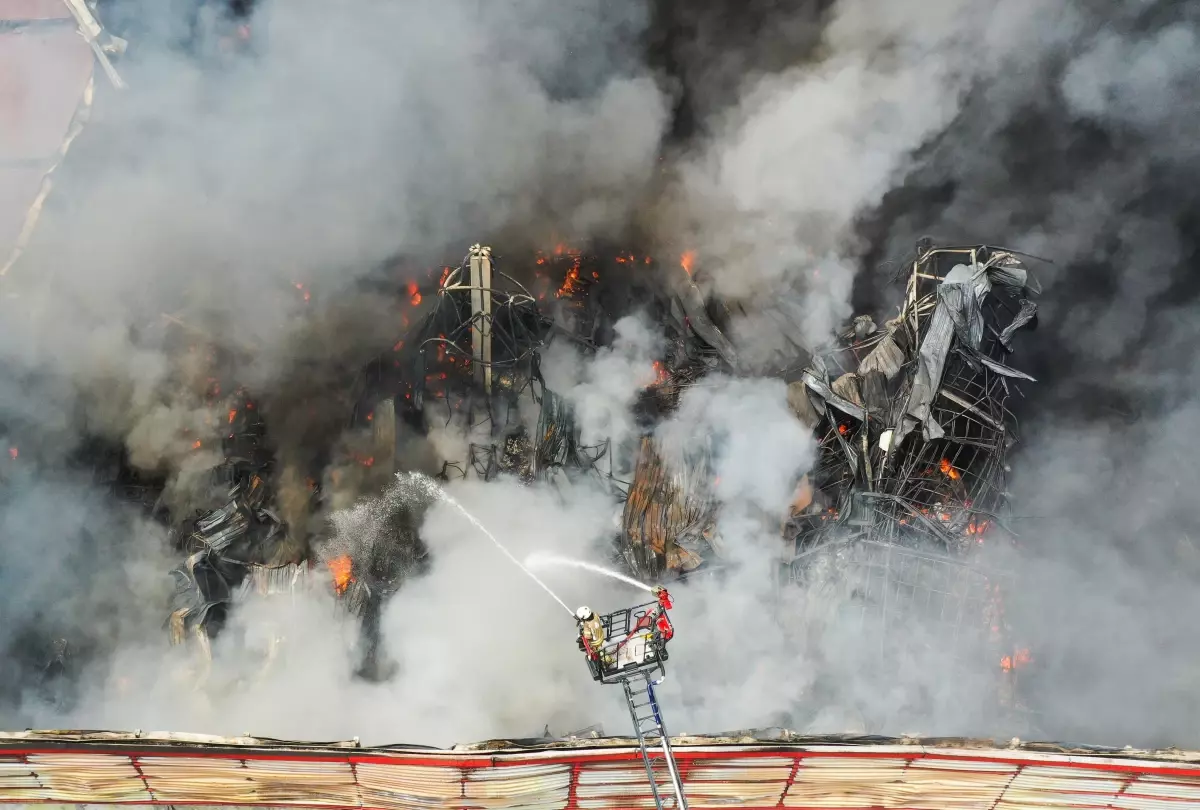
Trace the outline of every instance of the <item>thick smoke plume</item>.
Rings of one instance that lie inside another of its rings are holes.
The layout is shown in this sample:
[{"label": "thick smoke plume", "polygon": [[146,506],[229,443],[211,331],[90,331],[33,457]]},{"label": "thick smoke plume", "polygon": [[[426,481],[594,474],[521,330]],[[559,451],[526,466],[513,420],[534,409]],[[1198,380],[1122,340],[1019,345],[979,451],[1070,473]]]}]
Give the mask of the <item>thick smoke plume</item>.
[{"label": "thick smoke plume", "polygon": [[[1189,506],[1197,478],[1196,286],[1189,269],[1197,254],[1198,4],[1133,0],[1110,4],[977,1],[653,4],[646,0],[492,3],[457,0],[417,9],[366,0],[265,4],[254,23],[267,34],[261,58],[216,68],[166,46],[179,25],[162,4],[111,6],[111,21],[138,20],[127,95],[102,98],[104,117],[80,144],[34,247],[5,283],[0,428],[19,455],[0,477],[0,720],[9,725],[146,728],[431,743],[567,732],[599,721],[618,734],[627,723],[618,697],[590,683],[572,640],[572,620],[445,503],[431,506],[420,529],[430,557],[388,603],[381,629],[397,674],[381,684],[352,677],[357,632],[321,597],[287,610],[269,601],[244,605],[214,646],[213,688],[195,689],[195,665],[160,632],[170,553],[157,526],[107,501],[83,462],[87,436],[117,440],[134,464],[170,474],[173,506],[201,500],[203,455],[225,414],[205,396],[217,366],[260,393],[282,467],[296,472],[339,441],[355,370],[395,336],[396,302],[364,284],[396,252],[428,264],[454,260],[474,240],[525,246],[639,237],[666,252],[696,251],[698,283],[727,305],[745,377],[704,379],[656,433],[666,447],[713,441],[728,572],[681,587],[667,701],[673,730],[697,733],[782,724],[806,731],[1003,735],[1014,731],[1093,742],[1195,746],[1197,659],[1186,622],[1194,607],[1200,527]],[[778,527],[814,447],[787,409],[783,383],[755,374],[784,366],[859,311],[892,316],[894,263],[925,233],[952,243],[1000,242],[1047,258],[1040,328],[1020,348],[1038,382],[1021,408],[1024,448],[1012,471],[1021,538],[1009,611],[1036,656],[1029,678],[1035,721],[1023,730],[981,708],[997,661],[948,668],[952,650],[914,625],[902,668],[883,672],[820,593],[773,590]],[[513,550],[602,559],[620,509],[603,489],[499,484],[454,486],[453,494]],[[548,384],[577,406],[588,440],[633,435],[630,407],[659,348],[654,324],[634,311],[596,356],[554,350],[544,363]],[[39,692],[46,641],[81,627],[93,648],[71,705]],[[546,582],[569,602],[615,607],[638,596],[591,575],[549,570]],[[352,547],[383,528],[398,491],[336,513],[337,539]],[[165,345],[164,313],[226,352],[218,358]]]}]

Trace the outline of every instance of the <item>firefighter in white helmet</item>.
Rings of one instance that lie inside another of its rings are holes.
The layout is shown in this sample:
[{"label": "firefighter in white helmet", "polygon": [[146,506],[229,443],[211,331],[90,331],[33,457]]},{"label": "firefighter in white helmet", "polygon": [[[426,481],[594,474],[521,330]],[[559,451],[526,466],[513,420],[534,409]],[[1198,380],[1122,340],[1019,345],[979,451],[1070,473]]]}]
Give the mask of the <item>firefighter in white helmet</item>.
[{"label": "firefighter in white helmet", "polygon": [[606,639],[603,623],[590,607],[583,606],[576,611],[576,619],[580,629],[579,645],[582,650],[588,653],[590,657],[596,657],[600,652]]}]

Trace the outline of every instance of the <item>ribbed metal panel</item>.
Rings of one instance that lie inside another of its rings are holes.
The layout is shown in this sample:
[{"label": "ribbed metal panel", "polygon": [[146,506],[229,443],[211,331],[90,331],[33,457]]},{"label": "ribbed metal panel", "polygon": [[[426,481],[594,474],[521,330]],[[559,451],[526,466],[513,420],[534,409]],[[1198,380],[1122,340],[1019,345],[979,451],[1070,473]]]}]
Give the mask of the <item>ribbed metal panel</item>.
[{"label": "ribbed metal panel", "polygon": [[1118,774],[1067,767],[1047,767],[1030,765],[1024,768],[1014,777],[996,806],[998,810],[1023,810],[1027,808],[1108,808],[1129,778]]},{"label": "ribbed metal panel", "polygon": [[145,787],[130,757],[105,754],[34,754],[27,757],[27,762],[48,794],[57,800],[73,803],[106,803],[144,801],[148,797]]},{"label": "ribbed metal panel", "polygon": [[358,764],[355,768],[364,804],[371,807],[386,808],[451,808],[460,806],[458,801],[462,793],[463,769],[454,767],[367,764]]},{"label": "ribbed metal panel", "polygon": [[1176,776],[1141,775],[1131,778],[1109,805],[1116,810],[1200,810],[1200,776],[1191,778]]},{"label": "ribbed metal panel", "polygon": [[[27,735],[0,735],[0,802],[26,803],[280,806],[384,810],[648,810],[655,805],[636,749],[602,740],[590,745],[452,750],[364,749],[348,744],[305,747],[301,744],[159,735],[152,739],[94,732],[64,743],[61,736],[38,741]],[[697,810],[792,808],[848,810],[1200,810],[1200,757],[1173,752],[1160,758],[1001,749],[855,744],[817,746],[753,744],[704,745],[691,738],[677,742],[677,757],[690,805]],[[668,788],[666,769],[656,760],[655,773],[663,790]]]},{"label": "ribbed metal panel", "polygon": [[888,800],[893,790],[893,783],[899,780],[910,760],[903,758],[867,758],[848,756],[815,758],[803,761],[785,795],[783,802],[784,807],[844,808],[888,806]]},{"label": "ribbed metal panel", "polygon": [[698,810],[702,808],[753,807],[775,806],[783,794],[795,766],[795,757],[757,757],[742,759],[698,759],[689,764],[684,781],[689,806]]}]

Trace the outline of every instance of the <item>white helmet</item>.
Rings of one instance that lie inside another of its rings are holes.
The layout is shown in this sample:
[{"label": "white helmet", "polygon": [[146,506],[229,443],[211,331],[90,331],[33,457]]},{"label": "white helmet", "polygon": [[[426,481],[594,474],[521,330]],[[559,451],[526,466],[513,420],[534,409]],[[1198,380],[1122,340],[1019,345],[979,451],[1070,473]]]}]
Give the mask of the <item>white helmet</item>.
[{"label": "white helmet", "polygon": [[592,610],[588,607],[584,606],[579,608],[576,612],[576,618],[581,621],[589,620],[594,615]]}]

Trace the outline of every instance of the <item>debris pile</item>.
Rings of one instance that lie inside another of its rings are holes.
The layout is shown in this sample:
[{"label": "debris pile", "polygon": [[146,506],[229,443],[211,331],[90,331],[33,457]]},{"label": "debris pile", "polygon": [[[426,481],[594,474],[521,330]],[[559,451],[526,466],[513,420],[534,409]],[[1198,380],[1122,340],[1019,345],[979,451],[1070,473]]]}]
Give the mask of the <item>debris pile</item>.
[{"label": "debris pile", "polygon": [[1017,440],[1016,422],[1008,404],[1031,377],[1009,365],[1015,331],[1035,324],[1037,284],[1015,253],[990,247],[937,248],[922,242],[911,266],[899,315],[879,326],[869,317],[860,315],[833,345],[817,353],[789,389],[789,404],[797,417],[814,431],[820,442],[818,462],[799,487],[785,535],[790,545],[789,577],[811,588],[832,590],[858,609],[861,624],[886,638],[898,623],[924,622],[945,628],[959,644],[1003,651],[1002,593],[1005,579],[977,564],[986,543],[1012,540],[1005,521],[1007,456]]},{"label": "debris pile", "polygon": [[[358,461],[391,482],[392,474],[420,468],[443,479],[512,477],[570,487],[582,477],[608,487],[621,502],[613,559],[644,581],[658,583],[721,567],[720,510],[710,437],[675,446],[656,427],[674,412],[684,391],[715,373],[742,374],[739,356],[725,334],[727,306],[707,299],[696,282],[694,255],[662,267],[628,253],[605,260],[564,246],[535,257],[530,273],[501,271],[489,248],[475,244],[459,267],[444,267],[404,289],[400,333],[392,346],[364,370],[349,427],[369,437],[373,454]],[[971,628],[990,653],[1003,645],[1002,577],[977,564],[983,543],[1006,534],[1006,455],[1017,439],[1009,402],[1031,378],[1009,365],[1015,332],[1036,322],[1036,284],[1016,253],[984,246],[940,249],[923,242],[909,269],[899,314],[883,323],[861,314],[828,346],[796,351],[797,363],[784,372],[789,409],[819,440],[818,463],[796,485],[790,516],[779,528],[786,579],[815,592],[829,593],[880,632],[916,615]],[[424,505],[412,498],[387,505],[386,526],[330,529],[322,536],[295,539],[272,506],[270,454],[264,448],[264,426],[249,406],[230,411],[223,502],[182,524],[176,533],[187,560],[175,573],[180,585],[169,624],[175,640],[218,632],[230,605],[247,592],[284,593],[315,586],[330,589],[367,630],[366,668],[385,678],[387,667],[373,656],[383,602],[426,560],[418,529]],[[615,320],[630,310],[631,298],[661,324],[664,349],[635,408],[639,431],[628,446],[584,445],[572,404],[543,377],[540,360],[547,346],[564,339],[588,354],[611,343]],[[461,458],[429,453],[428,435],[445,429],[466,438]],[[345,536],[371,538],[347,544]]]},{"label": "debris pile", "polygon": [[274,507],[273,491],[269,483],[273,465],[265,440],[265,424],[253,401],[238,391],[228,415],[228,431],[223,443],[224,462],[213,470],[214,484],[227,492],[221,504],[174,523],[171,532],[175,547],[188,556],[182,566],[171,572],[177,586],[168,623],[173,642],[180,643],[188,636],[210,636],[218,632],[238,594],[254,589],[263,594],[289,593],[307,582],[308,574],[304,562],[304,549],[297,546]]}]

